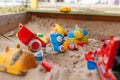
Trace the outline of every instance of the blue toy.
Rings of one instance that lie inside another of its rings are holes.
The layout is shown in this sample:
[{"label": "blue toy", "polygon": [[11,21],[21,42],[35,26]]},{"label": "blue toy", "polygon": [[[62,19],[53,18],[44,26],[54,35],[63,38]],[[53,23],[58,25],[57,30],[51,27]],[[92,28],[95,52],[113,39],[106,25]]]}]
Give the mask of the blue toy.
[{"label": "blue toy", "polygon": [[35,53],[36,61],[42,61],[43,57],[43,54],[39,53]]},{"label": "blue toy", "polygon": [[65,49],[64,48],[63,44],[65,40],[64,41],[64,36],[62,34],[58,33],[54,33],[50,34],[50,40],[52,45],[52,49],[55,51],[60,52],[64,52]]},{"label": "blue toy", "polygon": [[91,70],[97,69],[97,66],[95,62],[93,61],[88,60],[87,63],[87,67],[90,71]]},{"label": "blue toy", "polygon": [[74,29],[72,30],[68,33],[68,37],[69,41],[72,41],[77,43],[82,42],[88,42],[88,34],[89,34],[87,30],[84,28],[79,28],[78,25],[75,25]]},{"label": "blue toy", "polygon": [[43,57],[43,50],[41,46],[41,49],[39,51],[35,52],[33,52],[36,59],[36,61],[39,61],[37,62],[42,61]]}]

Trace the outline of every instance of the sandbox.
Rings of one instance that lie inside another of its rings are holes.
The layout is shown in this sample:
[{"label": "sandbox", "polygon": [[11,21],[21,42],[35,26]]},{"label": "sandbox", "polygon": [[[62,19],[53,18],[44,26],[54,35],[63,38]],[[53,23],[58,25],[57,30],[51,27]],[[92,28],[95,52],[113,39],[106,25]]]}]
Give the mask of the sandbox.
[{"label": "sandbox", "polygon": [[[26,48],[18,39],[16,36],[16,32],[17,32],[19,28],[18,25],[19,22],[25,24],[27,27],[29,29],[35,33],[39,33],[38,32],[45,34],[43,35],[47,35],[50,31],[50,28],[56,23],[60,25],[68,32],[69,32],[77,23],[80,27],[85,28],[89,31],[89,43],[88,45],[84,45],[84,47],[79,47],[78,51],[73,51],[67,50],[66,52],[62,53],[56,53],[52,51],[50,47],[47,47],[46,49],[46,53],[48,53],[44,55],[44,58],[46,58],[54,62],[55,65],[52,71],[53,72],[46,72],[43,68],[42,70],[41,65],[38,65],[38,67],[34,69],[29,70],[27,74],[24,76],[18,76],[0,72],[0,79],[5,80],[50,80],[51,74],[53,77],[53,79],[51,80],[88,80],[86,79],[93,80],[100,80],[100,77],[97,71],[98,70],[90,71],[88,70],[86,64],[86,62],[84,58],[84,53],[89,51],[93,51],[100,47],[101,43],[99,40],[100,37],[119,36],[120,36],[120,30],[119,32],[120,25],[119,21],[120,21],[118,17],[114,16],[105,16],[91,15],[71,14],[67,15],[66,13],[64,14],[49,13],[51,14],[46,13],[40,13],[28,12],[26,13],[14,14],[18,17],[13,17],[13,19],[9,15],[9,18],[10,20],[3,22],[0,23],[0,27],[2,27],[2,29],[0,31],[2,33],[10,39],[13,41],[11,41],[1,36],[0,39],[0,51],[2,51],[6,46],[15,47],[15,46],[18,42],[22,47],[22,48]],[[11,19],[14,21],[12,22],[8,22],[12,20]],[[5,24],[6,28],[3,27]],[[1,18],[0,18],[1,20],[3,19]],[[4,17],[3,20],[5,19]],[[14,28],[13,26],[14,24]]]}]

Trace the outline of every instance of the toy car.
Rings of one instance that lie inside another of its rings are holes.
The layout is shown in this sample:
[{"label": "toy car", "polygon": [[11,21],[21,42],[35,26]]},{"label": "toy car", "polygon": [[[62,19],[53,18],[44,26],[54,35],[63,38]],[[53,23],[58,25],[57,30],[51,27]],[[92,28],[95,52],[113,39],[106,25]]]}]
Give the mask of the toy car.
[{"label": "toy car", "polygon": [[20,26],[20,30],[18,31],[17,36],[22,43],[29,47],[30,47],[30,49],[34,52],[35,52],[40,50],[42,46],[45,47],[46,45],[46,43],[35,34],[29,30],[23,25],[20,23],[19,26]]},{"label": "toy car", "polygon": [[120,39],[118,38],[112,37],[108,40],[104,41],[101,47],[101,48],[98,49],[94,52],[89,52],[85,54],[85,59],[90,62],[90,63],[89,62],[88,65],[88,69],[92,69],[92,67],[96,66],[91,64],[89,64],[92,62],[94,62],[95,63],[97,68],[102,80],[120,80]]},{"label": "toy car", "polygon": [[63,44],[65,40],[64,39],[63,35],[59,33],[54,33],[50,34],[50,40],[52,45],[52,49],[55,51],[60,52],[64,52],[64,48]]},{"label": "toy car", "polygon": [[59,33],[65,36],[67,35],[67,33],[63,28],[63,27],[58,24],[55,24],[54,27],[51,27],[51,31],[50,32],[47,36],[48,40],[50,38],[50,34],[55,33]]}]

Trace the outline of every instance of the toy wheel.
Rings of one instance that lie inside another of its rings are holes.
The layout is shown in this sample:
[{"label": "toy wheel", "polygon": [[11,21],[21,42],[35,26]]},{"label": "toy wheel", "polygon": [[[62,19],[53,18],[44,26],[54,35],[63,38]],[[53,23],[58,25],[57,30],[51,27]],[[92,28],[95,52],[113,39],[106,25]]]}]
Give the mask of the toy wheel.
[{"label": "toy wheel", "polygon": [[57,36],[57,40],[58,42],[62,42],[62,37],[61,36]]},{"label": "toy wheel", "polygon": [[30,41],[28,45],[29,46],[31,50],[35,52],[40,50],[42,46],[41,42],[39,40],[35,39],[34,39]]},{"label": "toy wheel", "polygon": [[65,50],[64,51],[64,46],[62,44],[59,49],[60,49],[60,52],[64,52]]}]

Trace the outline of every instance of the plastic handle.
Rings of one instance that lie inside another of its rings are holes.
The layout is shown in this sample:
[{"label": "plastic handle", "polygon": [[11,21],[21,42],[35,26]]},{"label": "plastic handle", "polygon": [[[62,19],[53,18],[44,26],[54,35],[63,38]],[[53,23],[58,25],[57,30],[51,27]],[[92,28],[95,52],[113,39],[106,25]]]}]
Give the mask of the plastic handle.
[{"label": "plastic handle", "polygon": [[19,22],[19,27],[23,27],[24,25],[20,23]]},{"label": "plastic handle", "polygon": [[49,73],[53,67],[53,63],[51,62],[49,62],[45,59],[44,59],[41,64]]}]

